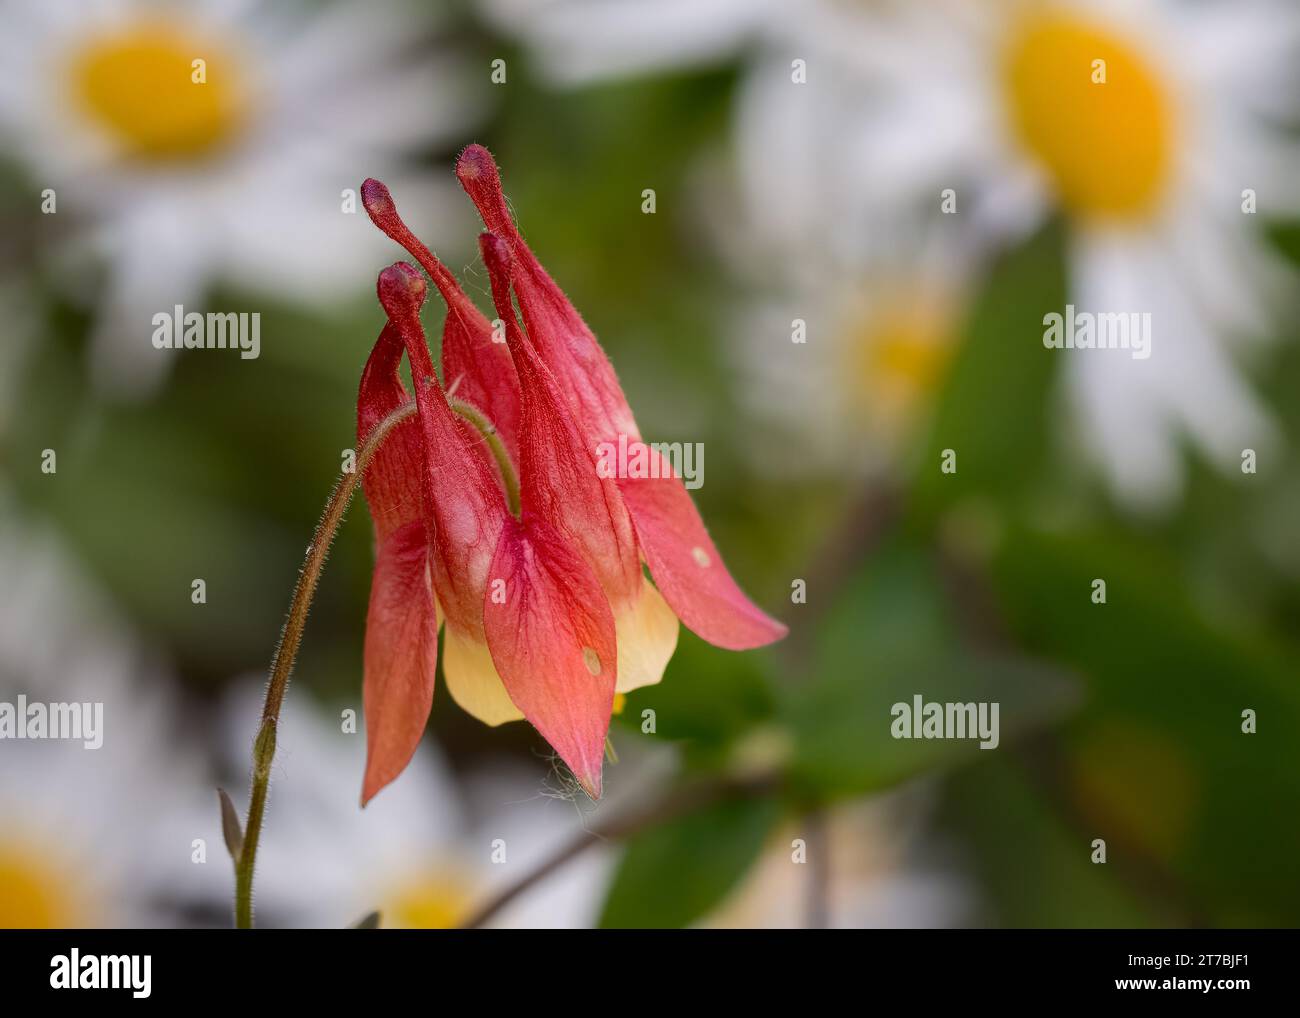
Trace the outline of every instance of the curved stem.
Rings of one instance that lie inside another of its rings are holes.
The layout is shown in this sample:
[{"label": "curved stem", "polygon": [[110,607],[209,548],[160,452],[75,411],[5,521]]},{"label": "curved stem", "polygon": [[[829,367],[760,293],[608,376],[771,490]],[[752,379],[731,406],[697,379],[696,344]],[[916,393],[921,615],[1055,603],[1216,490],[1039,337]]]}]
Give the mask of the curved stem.
[{"label": "curved stem", "polygon": [[472,424],[482,434],[493,454],[501,474],[510,511],[517,518],[520,513],[520,495],[519,482],[513,465],[499,433],[490,419],[480,410],[472,404],[455,398],[449,394],[448,401],[453,410]]},{"label": "curved stem", "polygon": [[252,888],[256,854],[267,798],[271,765],[276,747],[276,730],[282,704],[302,637],[309,608],[330,546],[358,481],[372,457],[396,426],[417,412],[412,400],[399,406],[376,425],[357,454],[354,470],[343,474],[336,484],[314,533],[293,593],[287,619],[272,661],[260,727],[254,747],[252,788],[242,847],[236,860],[235,920],[237,929],[252,928]]}]

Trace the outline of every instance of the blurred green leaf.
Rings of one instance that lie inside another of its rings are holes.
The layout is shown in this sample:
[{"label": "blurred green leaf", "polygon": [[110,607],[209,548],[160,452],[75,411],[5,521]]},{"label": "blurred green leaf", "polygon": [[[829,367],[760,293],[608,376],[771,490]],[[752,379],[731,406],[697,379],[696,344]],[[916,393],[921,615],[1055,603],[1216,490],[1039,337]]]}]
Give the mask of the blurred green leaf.
[{"label": "blurred green leaf", "polygon": [[1271,222],[1267,226],[1266,235],[1268,239],[1277,250],[1296,265],[1300,265],[1300,221],[1290,219]]},{"label": "blurred green leaf", "polygon": [[764,842],[781,815],[778,802],[767,798],[731,800],[643,833],[631,841],[613,880],[599,923],[602,928],[672,928],[686,926],[719,904],[744,876],[760,854]]},{"label": "blurred green leaf", "polygon": [[[293,581],[322,505],[340,471],[342,450],[354,444],[355,384],[375,330],[341,318],[325,323],[276,306],[266,311],[264,357],[254,360],[204,354],[179,353],[165,387],[142,402],[96,400],[81,367],[59,343],[38,346],[6,446],[23,466],[12,478],[22,499],[58,526],[62,536],[148,637],[165,641],[181,669],[194,681],[217,683],[240,671],[264,667],[283,621]],[[315,606],[301,674],[345,669],[353,688],[359,681],[359,637],[371,560],[369,527],[362,511],[355,530],[346,525]],[[38,469],[40,449],[57,450],[58,473],[44,476]],[[194,604],[190,586],[196,577],[205,580],[207,603]],[[349,571],[360,558],[360,583],[349,586]]]},{"label": "blurred green leaf", "polygon": [[969,763],[993,750],[979,750],[977,740],[895,739],[891,733],[894,703],[912,704],[918,694],[927,702],[998,702],[1000,738],[1003,744],[1017,734],[1063,716],[1074,701],[1074,686],[1056,669],[1029,661],[978,658],[963,650],[947,618],[943,591],[932,559],[919,548],[897,543],[883,549],[843,592],[820,632],[812,680],[786,689],[781,715],[795,736],[794,781],[817,796],[846,796],[888,787],[918,772],[956,763]]},{"label": "blurred green leaf", "polygon": [[[941,398],[925,456],[920,465],[915,485],[921,505],[946,504],[975,491],[1007,499],[1039,480],[1049,439],[1047,406],[1052,397],[1055,352],[1043,347],[1043,315],[1062,310],[1066,302],[1063,236],[1059,225],[1052,225],[996,264],[973,308]],[[944,448],[956,452],[956,473],[944,475],[939,469]]]},{"label": "blurred green leaf", "polygon": [[946,815],[959,827],[963,842],[971,848],[975,868],[986,891],[986,913],[977,916],[977,922],[1020,928],[1120,928],[1167,924],[1173,917],[1147,910],[1118,879],[1120,860],[1106,865],[1091,863],[1091,839],[1067,825],[1015,762],[1000,754],[992,754],[981,764],[956,774],[946,788]]},{"label": "blurred green leaf", "polygon": [[[795,782],[823,796],[846,796],[884,789],[921,772],[976,762],[987,754],[1006,747],[1017,736],[1064,717],[1076,699],[1074,687],[1059,670],[1043,664],[1010,659],[948,658],[910,665],[887,661],[867,662],[855,681],[827,682],[799,701],[789,718],[796,735],[797,750],[792,775]],[[926,703],[997,704],[997,745],[981,750],[979,738],[952,739],[893,738],[893,705],[903,703],[911,710],[917,695]]]},{"label": "blurred green leaf", "polygon": [[[1010,621],[1026,646],[1080,669],[1089,683],[1089,707],[1069,729],[1064,794],[1101,838],[1172,872],[1181,883],[1218,906],[1221,922],[1290,923],[1300,906],[1300,778],[1294,734],[1300,726],[1299,663],[1261,632],[1233,632],[1208,624],[1191,598],[1186,575],[1154,547],[1117,532],[1065,535],[1022,531],[1010,535],[996,563],[996,576]],[[1107,603],[1093,605],[1090,595],[1094,577],[1107,581]],[[1242,710],[1257,711],[1258,733],[1242,733]]]}]

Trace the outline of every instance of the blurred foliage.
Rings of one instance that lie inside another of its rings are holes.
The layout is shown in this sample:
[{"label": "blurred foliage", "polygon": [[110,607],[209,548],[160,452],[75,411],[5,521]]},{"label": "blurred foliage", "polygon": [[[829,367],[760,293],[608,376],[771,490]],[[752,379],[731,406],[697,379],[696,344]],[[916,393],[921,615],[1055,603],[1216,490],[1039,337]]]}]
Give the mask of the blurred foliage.
[{"label": "blurred foliage", "polygon": [[[1005,501],[1021,498],[1043,479],[1050,450],[1049,408],[1057,394],[1052,386],[1058,359],[1042,343],[1042,308],[1064,307],[1066,290],[1060,224],[1053,224],[993,266],[979,296],[974,300],[932,428],[928,450],[920,463],[913,489],[916,504],[927,509],[979,493]],[[941,473],[938,468],[942,451],[950,448],[958,452],[956,473]]]},{"label": "blurred foliage", "polygon": [[728,801],[656,827],[632,841],[610,888],[600,920],[601,927],[665,928],[685,926],[719,904],[741,880],[760,852],[779,815],[777,804],[769,799],[740,799]]},{"label": "blurred foliage", "polygon": [[818,641],[811,681],[785,687],[786,715],[797,746],[791,770],[792,779],[818,801],[882,790],[917,774],[975,761],[982,753],[975,741],[895,739],[886,723],[896,702],[912,706],[916,694],[928,702],[999,702],[1001,739],[1010,744],[1026,730],[1058,719],[1073,703],[1072,685],[1054,669],[1033,662],[989,657],[961,650],[960,639],[946,615],[945,596],[933,560],[918,548],[889,548],[874,558],[871,569],[858,577],[842,594]]},{"label": "blurred foliage", "polygon": [[[1300,845],[1300,779],[1293,740],[1276,737],[1300,724],[1297,658],[1262,635],[1227,632],[1200,617],[1181,591],[1177,564],[1119,533],[1046,535],[1024,532],[1010,536],[994,567],[1006,609],[1024,643],[1086,672],[1092,694],[1090,707],[1064,735],[1062,797],[1111,844],[1170,874],[1199,905],[1238,922],[1283,924],[1300,910],[1300,874],[1294,865]],[[1096,606],[1088,599],[1092,577],[1107,577],[1107,603]],[[1259,735],[1242,736],[1242,711],[1255,710]]]}]

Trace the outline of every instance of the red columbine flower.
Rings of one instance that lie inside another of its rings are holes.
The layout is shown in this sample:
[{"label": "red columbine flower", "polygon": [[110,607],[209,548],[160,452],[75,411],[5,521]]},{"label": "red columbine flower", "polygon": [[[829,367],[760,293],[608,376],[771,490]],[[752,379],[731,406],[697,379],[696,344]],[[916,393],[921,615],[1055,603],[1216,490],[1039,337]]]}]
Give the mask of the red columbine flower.
[{"label": "red columbine flower", "polygon": [[549,407],[539,401],[521,400],[521,516],[517,519],[509,512],[504,492],[462,420],[456,417],[432,368],[418,313],[426,290],[422,277],[411,267],[400,262],[381,273],[378,293],[389,319],[402,338],[411,362],[424,447],[423,509],[431,523],[429,551],[433,587],[444,616],[447,635],[444,668],[456,698],[496,721],[521,715],[531,721],[558,752],[593,798],[600,795],[601,760],[615,690],[617,657],[613,616],[594,573],[581,555],[536,506],[556,501],[555,481],[537,461],[534,436],[554,430]]},{"label": "red columbine flower", "polygon": [[[612,368],[580,318],[523,243],[505,211],[496,172],[485,149],[471,147],[457,169],[475,201],[494,210],[480,243],[507,342],[494,342],[492,328],[441,263],[405,228],[384,185],[367,180],[362,196],[373,221],[417,258],[448,304],[443,343],[444,389],[435,376],[419,318],[425,283],[412,267],[400,262],[381,273],[378,294],[389,318],[364,371],[358,405],[359,437],[408,398],[397,370],[404,347],[415,379],[419,421],[403,422],[372,461],[363,483],[375,523],[378,550],[367,623],[365,676],[368,754],[363,803],[401,772],[418,744],[432,700],[439,607],[444,621],[443,668],[453,699],[489,725],[526,717],[554,747],[593,798],[600,795],[601,764],[614,693],[658,682],[676,644],[677,616],[714,644],[736,649],[761,645],[784,636],[785,629],[750,603],[727,572],[680,480],[665,468],[652,479],[606,479],[596,468],[596,442],[639,435]],[[455,414],[448,397],[452,394],[495,423],[507,451],[500,472],[477,430]],[[518,476],[519,512],[512,514],[503,480]],[[669,602],[642,575],[643,557]],[[524,329],[515,318],[511,288],[523,309]]]},{"label": "red columbine flower", "polygon": [[[491,232],[506,240],[513,256],[512,280],[529,337],[567,397],[592,452],[603,443],[641,443],[638,427],[609,360],[577,311],[525,244],[508,212],[496,165],[486,148],[472,144],[458,158],[457,175]],[[748,649],[774,642],[786,634],[787,628],[758,609],[737,586],[710,538],[685,486],[666,464],[655,464],[647,478],[619,478],[617,485],[634,524],[640,551],[668,605],[687,627],[713,645],[734,650]]]}]

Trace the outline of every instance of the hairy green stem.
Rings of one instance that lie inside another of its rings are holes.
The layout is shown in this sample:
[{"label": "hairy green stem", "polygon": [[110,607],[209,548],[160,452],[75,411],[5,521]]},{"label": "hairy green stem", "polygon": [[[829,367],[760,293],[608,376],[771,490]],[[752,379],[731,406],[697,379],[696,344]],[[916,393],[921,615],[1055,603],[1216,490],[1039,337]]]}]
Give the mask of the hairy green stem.
[{"label": "hairy green stem", "polygon": [[372,457],[395,427],[416,413],[416,404],[412,401],[402,404],[376,425],[357,454],[353,470],[342,474],[327,502],[310,544],[292,596],[288,616],[272,661],[259,731],[254,745],[252,789],[241,849],[235,861],[235,920],[237,928],[250,929],[253,923],[252,894],[255,860],[267,799],[271,766],[276,747],[276,732],[282,704],[300,645],[309,609],[329,549],[358,481]]}]

